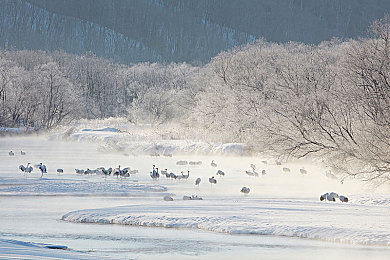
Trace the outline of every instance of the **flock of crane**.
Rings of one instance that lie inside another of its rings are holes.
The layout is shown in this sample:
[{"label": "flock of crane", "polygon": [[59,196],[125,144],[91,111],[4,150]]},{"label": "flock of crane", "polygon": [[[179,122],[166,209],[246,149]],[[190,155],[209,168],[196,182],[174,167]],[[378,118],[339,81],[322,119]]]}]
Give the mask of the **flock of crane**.
[{"label": "flock of crane", "polygon": [[[86,170],[80,169],[75,169],[75,173],[87,175],[95,174],[107,176],[112,175],[118,177],[129,177],[138,173],[139,171],[128,167],[121,169],[120,165],[116,168],[111,168],[106,169],[103,167],[99,167],[93,170],[88,168]],[[160,176],[164,176],[168,179],[182,180],[187,180],[190,175],[190,170],[185,174],[183,170],[180,174],[176,174],[165,169],[159,172],[159,168],[152,164],[152,170],[150,173],[150,177],[154,180],[158,180]],[[348,202],[348,198],[342,195],[339,196],[336,192],[329,193],[326,193],[320,196],[320,200],[334,201],[337,197],[343,202]],[[184,166],[187,165],[201,165],[202,161],[191,161],[189,162],[182,160],[176,162],[176,165]],[[26,166],[20,164],[19,169],[26,175],[32,172],[33,168],[29,162]],[[246,170],[245,173],[249,176],[253,176],[258,177],[259,175],[254,164],[250,164],[250,170]],[[42,178],[44,173],[47,173],[46,165],[40,163],[33,166],[40,170]],[[211,185],[217,185],[217,179],[213,176],[207,179]],[[246,194],[250,193],[250,187],[241,187],[243,188],[239,191]],[[221,170],[217,170],[216,175],[221,177],[225,176],[225,172]],[[195,185],[199,186],[202,180],[200,177],[195,179]],[[286,173],[292,172],[289,168],[283,166],[282,171]],[[211,167],[217,168],[217,164],[213,159],[210,163]],[[308,173],[303,167],[298,171],[304,175]],[[60,174],[64,173],[64,169],[58,168],[56,173]],[[10,151],[8,156],[15,156],[15,152]],[[275,161],[276,165],[281,165],[281,161]],[[265,176],[266,171],[262,169],[261,174]],[[26,155],[26,152],[20,151],[20,155]],[[200,199],[196,197],[189,197],[189,199]],[[267,161],[262,161],[262,163],[267,164]]]}]

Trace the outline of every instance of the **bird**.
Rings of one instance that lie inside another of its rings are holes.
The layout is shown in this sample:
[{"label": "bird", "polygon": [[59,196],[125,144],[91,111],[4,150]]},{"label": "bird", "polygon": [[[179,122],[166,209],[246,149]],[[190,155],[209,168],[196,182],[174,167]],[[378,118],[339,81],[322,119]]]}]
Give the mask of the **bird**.
[{"label": "bird", "polygon": [[198,177],[195,181],[195,185],[198,185],[198,187],[201,181],[201,178]]},{"label": "bird", "polygon": [[320,199],[321,201],[326,200],[335,202],[337,197],[338,199],[339,197],[339,195],[337,193],[333,192],[329,193],[326,193],[320,196]]},{"label": "bird", "polygon": [[283,172],[290,172],[291,170],[289,168],[285,167],[283,168]]},{"label": "bird", "polygon": [[249,176],[255,176],[255,174],[251,171],[246,170],[245,173]]},{"label": "bird", "polygon": [[[266,174],[266,170],[263,169],[261,173],[263,174],[261,175],[265,175]],[[258,176],[257,172],[256,174],[255,172],[255,176]]]},{"label": "bird", "polygon": [[167,169],[163,170],[161,170],[161,174],[167,176],[165,177],[170,178],[168,177],[169,175]]},{"label": "bird", "polygon": [[216,174],[216,175],[225,176],[225,174],[222,170],[218,170]]},{"label": "bird", "polygon": [[164,201],[173,201],[173,198],[171,196],[167,195],[163,197]]},{"label": "bird", "polygon": [[41,173],[41,177],[43,177],[43,173],[47,173],[47,170],[46,165],[41,164],[43,163],[40,163],[38,168],[40,169]]},{"label": "bird", "polygon": [[125,177],[130,177],[130,173],[129,172],[130,168],[128,167],[125,168],[120,171],[120,176]]},{"label": "bird", "polygon": [[155,168],[155,165],[153,165],[153,169],[151,173],[150,174],[150,175],[153,180],[157,180],[159,177],[159,175],[158,168]]},{"label": "bird", "polygon": [[176,165],[186,165],[189,163],[187,161],[183,160],[179,161],[178,162],[177,160]]},{"label": "bird", "polygon": [[86,169],[88,170],[84,171],[84,174],[89,174],[87,175],[92,174],[94,173],[94,170],[92,170],[88,168]]},{"label": "bird", "polygon": [[19,168],[24,174],[29,173],[31,173],[33,169],[33,167],[29,166],[30,164],[29,162],[25,168],[23,165],[18,166],[20,167]]},{"label": "bird", "polygon": [[301,174],[307,174],[307,171],[303,168],[301,168],[300,171]]},{"label": "bird", "polygon": [[211,165],[213,167],[217,167],[217,164],[213,161],[215,160],[212,160]]},{"label": "bird", "polygon": [[339,196],[340,201],[348,203],[346,202],[348,202],[348,198],[342,195]]},{"label": "bird", "polygon": [[322,201],[326,199],[328,195],[328,193],[326,193],[320,196],[320,201]]},{"label": "bird", "polygon": [[12,151],[10,151],[9,154],[9,156],[14,156],[14,152]]},{"label": "bird", "polygon": [[182,178],[184,179],[188,179],[190,174],[190,170],[189,172],[188,170],[187,175],[184,175],[182,171]]},{"label": "bird", "polygon": [[275,161],[276,165],[282,165],[282,163],[280,161],[276,160]]},{"label": "bird", "polygon": [[84,174],[84,170],[80,169],[75,169],[75,172],[78,174]]},{"label": "bird", "polygon": [[187,195],[183,196],[183,200],[192,200],[192,197],[190,196],[185,196]]},{"label": "bird", "polygon": [[248,194],[250,192],[250,188],[246,187],[242,187],[242,188],[240,192],[245,193],[243,194]]},{"label": "bird", "polygon": [[21,155],[26,155],[26,153],[22,151],[21,150]]},{"label": "bird", "polygon": [[332,193],[328,194],[327,199],[328,201],[332,201],[335,202],[336,200],[334,199],[339,198],[339,196],[337,193],[333,192],[330,192]]},{"label": "bird", "polygon": [[256,170],[256,166],[254,164],[250,164],[250,166],[253,170],[254,172]]},{"label": "bird", "polygon": [[118,177],[117,178],[118,180],[120,173],[120,165],[119,168],[117,168],[113,169],[113,175]]},{"label": "bird", "polygon": [[189,165],[192,165],[197,166],[195,165],[200,165],[203,163],[200,161],[191,161],[190,160]]},{"label": "bird", "polygon": [[177,175],[172,172],[169,174],[171,179],[177,179]]},{"label": "bird", "polygon": [[64,172],[63,169],[59,168],[57,170],[58,175],[59,174],[60,174]]},{"label": "bird", "polygon": [[203,200],[202,197],[200,197],[197,195],[194,196],[193,194],[191,197],[191,200]]},{"label": "bird", "polygon": [[212,184],[217,184],[217,181],[214,177],[214,176],[210,178],[209,177],[209,182]]}]

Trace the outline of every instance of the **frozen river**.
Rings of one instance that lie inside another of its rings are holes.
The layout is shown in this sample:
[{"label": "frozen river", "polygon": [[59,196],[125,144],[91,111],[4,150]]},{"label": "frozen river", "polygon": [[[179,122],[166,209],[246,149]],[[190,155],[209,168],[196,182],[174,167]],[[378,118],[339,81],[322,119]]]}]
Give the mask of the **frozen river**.
[{"label": "frozen river", "polygon": [[[98,144],[82,143],[68,143],[30,137],[0,139],[0,238],[31,242],[65,245],[75,251],[87,252],[97,258],[104,256],[114,259],[187,259],[197,258],[212,259],[235,259],[242,257],[249,259],[330,259],[390,259],[390,247],[385,245],[390,240],[388,215],[389,206],[350,204],[319,204],[317,195],[331,188],[341,189],[338,183],[322,179],[318,185],[313,184],[319,177],[309,175],[316,169],[311,165],[304,165],[310,174],[303,177],[295,173],[302,165],[288,165],[292,171],[290,176],[279,175],[278,166],[271,164],[262,166],[267,172],[268,177],[251,178],[243,173],[253,161],[260,167],[260,158],[213,157],[226,173],[226,177],[218,178],[219,183],[212,187],[206,178],[214,174],[215,170],[210,168],[211,157],[199,156],[175,156],[171,158],[143,156],[132,157],[118,153],[103,153]],[[129,166],[139,170],[138,174],[127,179],[117,180],[113,176],[105,179],[100,176],[82,176],[74,174],[74,168],[118,167],[118,165]],[[176,172],[189,169],[192,174],[187,181],[173,181],[162,179],[157,182],[150,180],[149,173],[152,164],[161,165]],[[84,213],[87,217],[85,222],[91,222],[95,219],[118,219],[118,224],[75,223],[61,220],[65,214],[80,210],[90,209]],[[49,173],[42,179],[36,170],[26,178],[19,172],[18,166],[29,162],[33,164],[42,162],[47,165]],[[348,238],[348,243],[326,242],[339,239],[340,234],[334,234],[323,226],[315,220],[316,215],[338,215],[328,226],[338,232],[342,230]],[[291,228],[293,234],[268,235],[263,227],[264,216],[272,218],[265,225]],[[362,219],[351,219],[349,228],[335,224],[338,218],[348,218],[353,212],[364,215]],[[185,168],[176,166],[176,160],[185,160],[203,161],[202,166]],[[188,215],[197,217],[194,221],[205,220],[197,228],[174,228],[188,223]],[[190,201],[198,204],[189,205],[181,200],[182,195],[201,195],[205,201]],[[149,224],[136,225],[123,221],[130,219],[127,214]],[[247,197],[238,191],[245,185],[251,187],[251,193]],[[294,230],[306,231],[304,237],[315,237],[319,231],[317,239],[300,238]],[[166,203],[162,198],[167,193],[173,194],[175,201]],[[166,216],[176,219],[167,228],[157,226],[165,226]],[[306,216],[316,224],[309,226],[300,222]],[[352,184],[343,189],[348,192],[357,192],[358,188]],[[194,179],[199,176],[203,178],[199,188],[194,186]],[[60,176],[55,173],[55,168],[63,168],[65,173]],[[258,223],[247,222],[247,214],[251,215]],[[362,226],[368,225],[369,229],[357,230],[357,223]],[[230,232],[221,221],[234,228]],[[16,151],[14,157],[7,155],[10,150]],[[260,214],[259,203],[263,206],[264,215]],[[25,156],[20,155],[20,150],[27,151]],[[238,229],[242,234],[234,234]]]}]

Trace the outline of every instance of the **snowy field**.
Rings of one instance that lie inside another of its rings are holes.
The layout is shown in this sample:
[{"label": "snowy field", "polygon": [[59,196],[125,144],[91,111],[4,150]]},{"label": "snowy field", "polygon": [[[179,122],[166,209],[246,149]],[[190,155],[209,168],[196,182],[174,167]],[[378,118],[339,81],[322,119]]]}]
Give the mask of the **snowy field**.
[{"label": "snowy field", "polygon": [[[97,131],[80,129],[65,137],[73,141],[63,142],[64,135],[57,133],[49,139],[41,137],[1,138],[0,144],[0,259],[22,258],[27,259],[64,259],[99,259],[103,257],[118,259],[170,259],[219,258],[234,259],[241,257],[256,259],[259,255],[267,259],[330,259],[390,259],[390,222],[388,218],[390,207],[390,195],[388,185],[374,191],[370,186],[348,179],[342,182],[325,173],[329,170],[311,161],[303,160],[277,165],[275,159],[232,155],[232,147],[238,151],[239,144],[219,145],[230,149],[215,149],[216,145],[206,151],[194,153],[189,150],[191,142],[163,140],[164,144],[157,149],[143,149],[143,153],[131,150],[141,140],[128,141],[124,135],[129,134],[110,130]],[[95,169],[102,166],[115,168],[119,166],[137,169],[138,173],[125,178],[110,176],[76,174],[74,169]],[[156,182],[148,176],[153,164],[161,170],[166,169],[177,174],[190,172],[189,179],[173,180],[163,176]],[[36,169],[25,177],[17,167],[21,164],[26,165],[29,161],[32,165],[42,162],[47,165],[48,173],[41,178],[41,173]],[[348,196],[349,203],[319,201],[320,194],[333,191]],[[250,164],[254,164],[260,176],[249,176],[244,172],[251,170]],[[176,165],[181,160],[197,162],[202,161],[201,165]],[[68,250],[48,249],[47,245],[64,245]],[[196,195],[204,200],[183,200],[183,196]],[[249,195],[240,192],[243,186],[250,187]],[[213,176],[217,179],[217,184],[210,184],[207,179]],[[222,170],[226,175],[221,177],[216,175],[217,170]],[[65,172],[60,175],[56,173],[56,168],[62,168]],[[174,201],[164,201],[163,196],[171,196]],[[194,185],[197,178],[202,178],[199,186]],[[10,150],[15,152],[14,156],[7,155]],[[210,166],[213,159],[218,167]],[[308,174],[302,174],[300,169],[305,169]],[[153,143],[160,142],[158,135]],[[170,151],[174,156],[164,156]],[[20,155],[22,149],[27,155]]]}]

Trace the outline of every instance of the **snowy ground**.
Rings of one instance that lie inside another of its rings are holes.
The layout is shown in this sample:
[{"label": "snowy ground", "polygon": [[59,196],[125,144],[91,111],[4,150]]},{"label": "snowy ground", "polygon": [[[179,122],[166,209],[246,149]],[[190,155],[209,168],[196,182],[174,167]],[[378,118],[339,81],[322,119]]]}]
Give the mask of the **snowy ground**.
[{"label": "snowy ground", "polygon": [[[155,257],[163,259],[202,257],[232,259],[243,256],[250,259],[260,254],[269,259],[292,258],[298,259],[311,258],[324,259],[333,256],[337,259],[390,259],[390,224],[388,220],[390,197],[385,186],[375,192],[368,187],[352,180],[341,181],[325,175],[327,170],[311,161],[299,161],[276,165],[275,161],[269,158],[226,156],[218,155],[195,155],[187,153],[175,154],[171,157],[142,155],[136,156],[126,150],[102,151],[102,146],[112,144],[111,139],[91,143],[83,142],[61,142],[57,137],[48,142],[46,138],[27,137],[23,138],[4,138],[0,140],[0,220],[0,256],[5,257],[13,246],[17,248],[27,245],[21,242],[10,242],[6,240],[65,245],[70,249],[67,253],[87,252],[90,257],[98,257],[148,259]],[[139,169],[139,173],[128,178],[76,175],[74,168],[118,167],[117,166]],[[153,164],[160,168],[178,173],[190,171],[189,180],[171,180],[161,177],[159,181],[154,181],[148,176]],[[42,179],[37,170],[25,177],[18,169],[19,164],[25,165],[29,162],[33,164],[44,162],[49,169]],[[319,202],[319,195],[330,190],[349,196],[350,203],[334,202]],[[199,166],[176,166],[178,160],[203,161]],[[245,175],[251,163],[256,164],[259,177]],[[200,201],[182,201],[183,195],[198,195],[204,199]],[[252,190],[247,196],[239,192],[244,185]],[[214,175],[218,183],[212,186],[207,179]],[[168,202],[162,199],[168,193],[175,200]],[[225,171],[225,177],[215,176],[218,169]],[[64,175],[59,175],[54,171],[58,168],[64,168]],[[194,182],[199,176],[202,180],[198,188]],[[219,167],[213,167],[209,164],[213,158]],[[7,155],[10,150],[15,151],[15,157]],[[307,175],[299,172],[303,167],[308,171]],[[93,225],[93,223],[105,224],[114,223],[119,225]],[[88,131],[86,135],[96,132],[100,135],[102,131]],[[62,258],[58,253],[52,253],[54,257]],[[26,155],[20,155],[20,150],[26,151]],[[283,171],[283,167],[288,167],[290,172]],[[31,246],[26,252],[37,249]],[[49,249],[39,247],[44,251]]]},{"label": "snowy ground", "polygon": [[77,252],[68,250],[66,246],[46,244],[32,243],[25,242],[14,240],[8,240],[0,239],[0,259],[48,259],[52,260],[59,259],[95,259],[95,258],[87,254],[81,252]]}]

